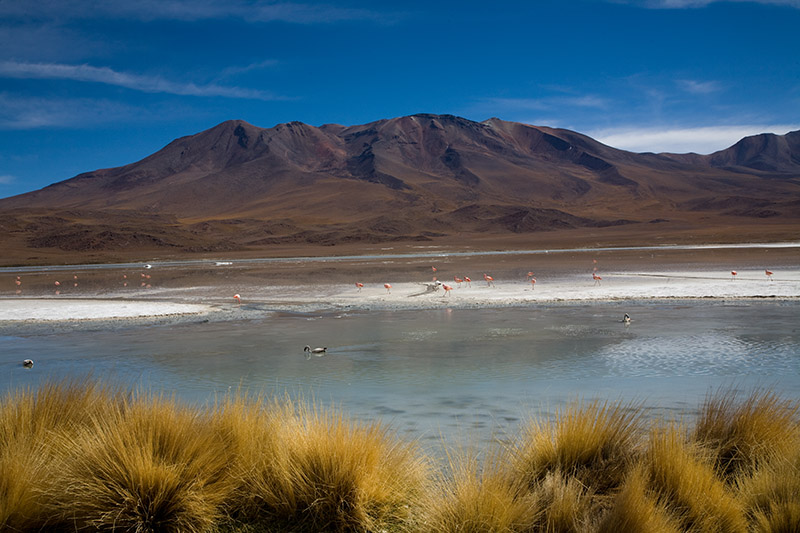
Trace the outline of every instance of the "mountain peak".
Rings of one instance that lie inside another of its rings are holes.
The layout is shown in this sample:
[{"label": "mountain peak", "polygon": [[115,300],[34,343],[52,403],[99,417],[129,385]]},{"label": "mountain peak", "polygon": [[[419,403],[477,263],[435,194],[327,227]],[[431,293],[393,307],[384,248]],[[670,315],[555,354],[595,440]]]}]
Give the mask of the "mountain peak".
[{"label": "mountain peak", "polygon": [[[371,242],[400,239],[425,240],[434,235],[515,233],[631,225],[646,233],[652,220],[673,221],[679,227],[704,227],[715,217],[748,220],[797,220],[796,198],[800,197],[800,133],[753,136],[711,156],[637,154],[616,149],[573,131],[505,121],[496,117],[480,122],[448,114],[422,113],[351,126],[331,124],[315,127],[295,120],[262,129],[243,120],[228,120],[204,131],[175,140],[160,151],[126,166],[85,173],[38,191],[0,201],[0,217],[30,217],[29,213],[64,213],[64,219],[74,218],[71,246],[118,246],[125,242],[161,242],[150,221],[167,221],[182,236],[169,246],[257,248],[273,244]],[[59,242],[51,223],[31,224],[26,219],[19,222],[27,241],[43,247]],[[106,239],[108,220],[149,228],[134,238],[117,233]]]}]

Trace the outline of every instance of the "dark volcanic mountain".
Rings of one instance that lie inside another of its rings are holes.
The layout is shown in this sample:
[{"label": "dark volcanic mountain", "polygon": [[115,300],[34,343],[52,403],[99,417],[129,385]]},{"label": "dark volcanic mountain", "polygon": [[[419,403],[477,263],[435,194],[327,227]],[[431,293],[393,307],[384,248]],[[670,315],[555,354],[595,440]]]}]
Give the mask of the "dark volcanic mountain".
[{"label": "dark volcanic mountain", "polygon": [[420,114],[349,127],[334,125],[315,127],[295,122],[262,129],[241,121],[228,121],[198,134],[177,139],[158,152],[132,165],[86,173],[34,192],[0,201],[0,214],[9,249],[115,250],[158,249],[181,251],[245,250],[290,243],[329,244],[429,239],[445,235],[490,233],[528,235],[545,230],[634,226],[656,222],[702,227],[735,217],[744,225],[756,220],[797,221],[800,214],[800,132],[749,137],[729,148],[710,155],[638,154],[617,150],[575,132],[490,119],[480,123],[453,116]]}]

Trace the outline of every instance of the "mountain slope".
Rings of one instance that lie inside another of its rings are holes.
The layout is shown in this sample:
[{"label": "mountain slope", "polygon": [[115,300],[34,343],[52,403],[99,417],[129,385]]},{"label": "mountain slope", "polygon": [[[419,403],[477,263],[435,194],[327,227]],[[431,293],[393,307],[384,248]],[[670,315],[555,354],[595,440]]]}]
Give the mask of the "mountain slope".
[{"label": "mountain slope", "polygon": [[[706,156],[666,154],[636,154],[612,148],[576,132],[491,119],[481,123],[449,115],[420,114],[353,126],[327,125],[316,127],[294,122],[261,129],[240,120],[228,121],[194,135],[180,138],[145,159],[122,167],[89,172],[36,191],[0,201],[6,234],[16,249],[122,250],[143,248],[182,251],[244,250],[287,244],[333,244],[398,240],[425,240],[447,235],[488,233],[522,235],[551,230],[637,226],[660,220],[691,226],[722,217],[797,220],[800,185],[800,132],[750,137],[725,150]],[[57,217],[58,224],[46,223],[47,217]]]}]

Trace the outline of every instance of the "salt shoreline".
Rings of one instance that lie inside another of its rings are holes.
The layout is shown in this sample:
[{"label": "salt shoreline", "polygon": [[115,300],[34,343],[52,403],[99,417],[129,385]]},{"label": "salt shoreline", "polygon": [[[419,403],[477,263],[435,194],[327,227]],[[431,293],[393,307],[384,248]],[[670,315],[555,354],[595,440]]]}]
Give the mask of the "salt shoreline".
[{"label": "salt shoreline", "polygon": [[771,281],[763,271],[741,271],[736,276],[704,271],[607,272],[598,281],[587,275],[540,279],[535,284],[526,279],[497,279],[492,286],[485,280],[473,280],[470,284],[445,281],[453,289],[449,291],[431,281],[393,283],[389,290],[377,283],[367,284],[360,290],[353,284],[272,285],[241,285],[237,292],[241,294],[241,305],[234,300],[227,286],[205,286],[155,289],[129,294],[105,293],[68,299],[57,296],[0,298],[0,326],[91,323],[122,321],[180,323],[202,319],[235,320],[256,318],[275,311],[296,312],[394,310],[409,310],[445,307],[456,308],[496,308],[543,304],[690,299],[738,300],[751,299],[800,299],[800,268],[783,268]]}]

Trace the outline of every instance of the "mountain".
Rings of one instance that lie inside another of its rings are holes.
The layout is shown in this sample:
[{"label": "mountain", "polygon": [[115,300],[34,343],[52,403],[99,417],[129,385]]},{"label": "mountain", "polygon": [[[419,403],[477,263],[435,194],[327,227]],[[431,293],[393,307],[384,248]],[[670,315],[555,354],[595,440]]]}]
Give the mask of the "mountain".
[{"label": "mountain", "polygon": [[317,127],[295,122],[262,129],[240,120],[227,121],[195,135],[179,138],[147,158],[125,166],[88,172],[33,192],[0,200],[0,241],[17,261],[37,261],[60,252],[96,254],[98,258],[154,253],[255,252],[284,246],[441,240],[457,235],[464,239],[498,234],[520,242],[546,232],[590,230],[595,234],[647,233],[661,230],[708,234],[709,228],[763,225],[797,227],[800,211],[800,133],[747,137],[729,148],[706,156],[694,154],[638,154],[612,148],[576,132],[491,119],[480,123],[449,115],[418,114],[354,126],[329,124]]}]

